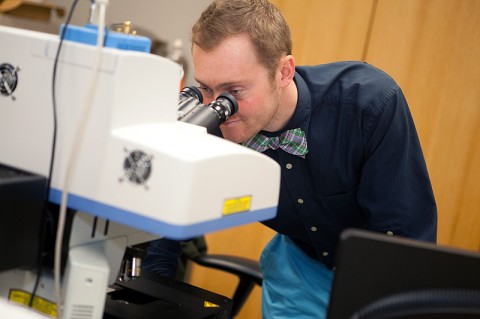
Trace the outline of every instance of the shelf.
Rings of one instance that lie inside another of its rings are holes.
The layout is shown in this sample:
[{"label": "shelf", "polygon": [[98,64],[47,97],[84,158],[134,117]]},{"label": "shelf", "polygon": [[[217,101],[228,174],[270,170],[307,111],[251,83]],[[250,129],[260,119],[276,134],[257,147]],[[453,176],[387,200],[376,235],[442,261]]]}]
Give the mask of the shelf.
[{"label": "shelf", "polygon": [[65,8],[52,4],[37,1],[15,0],[0,0],[0,14],[4,14],[19,17],[30,19],[45,21],[49,21],[51,17],[52,12],[55,12],[58,17],[63,17],[65,14]]}]

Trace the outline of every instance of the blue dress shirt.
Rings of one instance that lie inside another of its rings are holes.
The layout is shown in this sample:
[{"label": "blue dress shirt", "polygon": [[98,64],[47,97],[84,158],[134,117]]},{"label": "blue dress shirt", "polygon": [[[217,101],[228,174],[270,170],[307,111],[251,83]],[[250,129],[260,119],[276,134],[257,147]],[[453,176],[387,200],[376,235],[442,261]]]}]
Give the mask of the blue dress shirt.
[{"label": "blue dress shirt", "polygon": [[386,73],[368,64],[360,62],[340,62],[316,66],[297,67],[294,80],[298,90],[298,102],[292,118],[283,130],[276,132],[261,132],[269,137],[277,136],[289,129],[302,128],[306,134],[309,151],[305,159],[279,150],[267,150],[263,153],[277,161],[282,169],[281,187],[277,217],[263,223],[282,234],[287,235],[309,256],[324,263],[330,268],[334,267],[335,253],[341,231],[350,227],[360,228],[427,241],[436,241],[437,215],[434,197],[426,166],[412,117],[401,89]]}]

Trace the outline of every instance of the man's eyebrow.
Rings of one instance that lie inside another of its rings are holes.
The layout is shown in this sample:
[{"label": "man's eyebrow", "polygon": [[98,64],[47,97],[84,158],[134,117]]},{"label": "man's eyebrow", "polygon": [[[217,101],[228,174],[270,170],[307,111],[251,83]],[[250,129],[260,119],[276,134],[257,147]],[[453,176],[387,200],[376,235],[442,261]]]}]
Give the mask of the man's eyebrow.
[{"label": "man's eyebrow", "polygon": [[196,82],[200,84],[202,84],[200,80],[194,75],[193,77]]},{"label": "man's eyebrow", "polygon": [[[226,88],[231,86],[240,85],[242,81],[237,81],[233,82],[233,81],[231,82],[226,82],[218,84],[214,89],[219,89]],[[197,79],[195,79],[198,84],[207,88],[212,89],[212,88],[207,85],[206,85],[201,81]]]},{"label": "man's eyebrow", "polygon": [[200,85],[198,86],[209,87],[206,85],[201,81],[196,78],[195,79],[194,77],[195,81]]}]

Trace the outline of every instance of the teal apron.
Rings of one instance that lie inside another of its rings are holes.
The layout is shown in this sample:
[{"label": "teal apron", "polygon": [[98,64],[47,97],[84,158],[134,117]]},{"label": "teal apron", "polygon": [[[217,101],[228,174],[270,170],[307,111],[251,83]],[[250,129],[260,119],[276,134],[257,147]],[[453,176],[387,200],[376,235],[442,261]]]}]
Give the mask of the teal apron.
[{"label": "teal apron", "polygon": [[269,319],[322,319],[326,317],[333,275],[333,271],[329,270],[324,264],[309,257],[286,236],[277,233],[263,251],[260,259],[261,269],[263,274],[262,293],[262,319]]}]

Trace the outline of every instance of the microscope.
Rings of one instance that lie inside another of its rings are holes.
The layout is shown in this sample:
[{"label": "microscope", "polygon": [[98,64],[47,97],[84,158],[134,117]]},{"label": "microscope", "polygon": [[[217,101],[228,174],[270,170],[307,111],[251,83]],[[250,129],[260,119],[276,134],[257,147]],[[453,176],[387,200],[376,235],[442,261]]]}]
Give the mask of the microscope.
[{"label": "microscope", "polygon": [[[148,305],[152,311],[163,311],[165,318],[188,318],[200,300],[206,313],[201,318],[215,318],[215,307],[205,307],[205,302],[219,306],[226,300],[213,293],[201,298],[195,287],[158,281],[132,280],[127,283],[137,296],[143,295],[140,285],[157,294],[153,299],[137,298],[126,299],[115,291],[119,269],[126,247],[164,237],[179,240],[189,239],[211,232],[275,217],[280,186],[280,169],[277,163],[264,155],[211,134],[238,109],[235,99],[226,92],[209,105],[204,105],[193,87],[179,92],[179,85],[182,75],[181,67],[168,59],[148,53],[148,49],[138,49],[137,40],[109,31],[100,47],[88,43],[90,31],[96,37],[103,31],[103,25],[77,28],[65,26],[63,45],[58,35],[0,26],[0,150],[0,208],[3,220],[0,231],[0,241],[5,254],[0,263],[0,298],[32,307],[43,315],[65,319],[134,318],[137,307]],[[38,265],[41,244],[47,228],[44,211],[49,204],[59,208],[55,254],[55,265]],[[227,318],[227,311],[217,318]],[[58,231],[60,226],[64,227],[60,237]],[[62,206],[66,213],[61,217]]]}]

